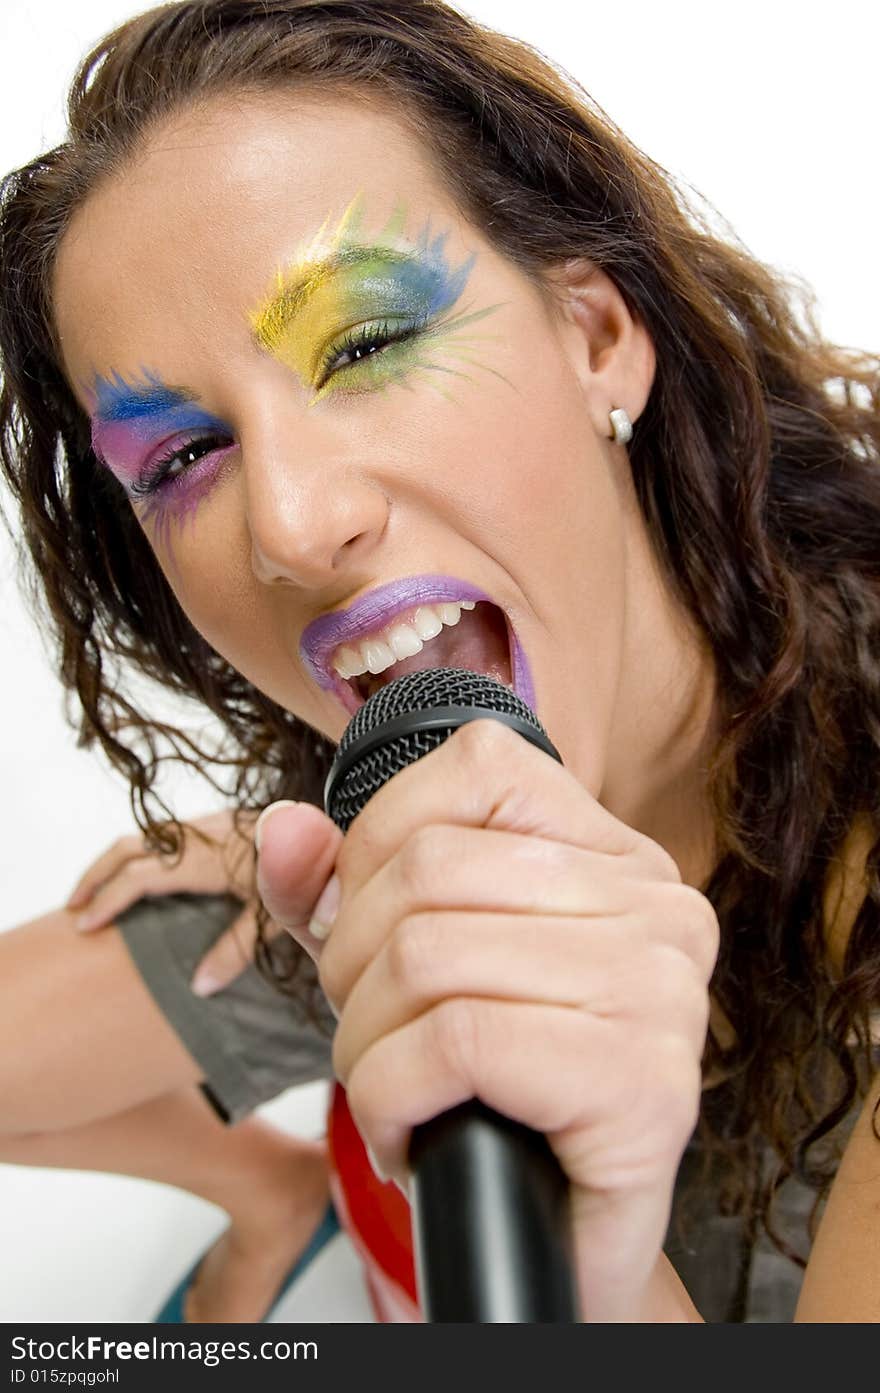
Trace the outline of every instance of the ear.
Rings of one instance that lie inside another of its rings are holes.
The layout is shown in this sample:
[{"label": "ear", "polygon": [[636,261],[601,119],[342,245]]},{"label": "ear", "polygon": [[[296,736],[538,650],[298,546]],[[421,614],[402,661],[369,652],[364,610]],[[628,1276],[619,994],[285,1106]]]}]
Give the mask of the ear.
[{"label": "ear", "polygon": [[583,390],[586,404],[597,436],[611,438],[613,433],[609,420],[610,410],[623,407],[633,423],[642,414],[648,399],[656,370],[656,355],[653,343],[643,322],[631,312],[621,292],[609,275],[589,261],[580,258],[550,272],[549,282],[563,344],[573,371]]}]

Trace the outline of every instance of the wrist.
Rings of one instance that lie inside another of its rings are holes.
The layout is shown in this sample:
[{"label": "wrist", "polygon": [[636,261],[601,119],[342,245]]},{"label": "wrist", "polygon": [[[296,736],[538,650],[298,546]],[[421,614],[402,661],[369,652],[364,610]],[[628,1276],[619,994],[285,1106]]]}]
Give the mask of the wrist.
[{"label": "wrist", "polygon": [[608,1286],[603,1289],[601,1297],[581,1291],[580,1308],[580,1321],[591,1323],[703,1323],[703,1319],[694,1305],[685,1287],[666,1255],[661,1252],[647,1281],[639,1289],[632,1286],[615,1290]]}]

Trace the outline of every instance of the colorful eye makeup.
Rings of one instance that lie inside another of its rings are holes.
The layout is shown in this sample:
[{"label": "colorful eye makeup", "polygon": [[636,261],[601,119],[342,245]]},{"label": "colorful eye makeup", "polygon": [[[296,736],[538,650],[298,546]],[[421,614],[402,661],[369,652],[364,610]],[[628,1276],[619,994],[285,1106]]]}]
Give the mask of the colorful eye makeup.
[{"label": "colorful eye makeup", "polygon": [[[466,376],[448,360],[473,363],[472,343],[492,337],[465,331],[500,306],[493,305],[468,313],[454,310],[465,291],[477,255],[472,254],[456,265],[446,254],[447,232],[433,236],[428,219],[415,243],[404,241],[405,209],[399,203],[380,232],[367,241],[361,236],[363,195],[355,197],[333,231],[328,231],[329,218],[276,277],[275,287],[247,318],[256,345],[286,365],[310,393],[309,407],[333,394],[343,397],[375,392],[420,374],[445,397],[448,376]],[[236,448],[231,426],[202,409],[195,394],[166,385],[156,372],[142,367],[140,378],[130,382],[116,372],[96,379],[88,394],[92,411],[92,445],[97,458],[111,468],[126,489],[142,520],[155,519],[162,529],[191,515],[218,478],[224,457]]]},{"label": "colorful eye makeup", "polygon": [[115,372],[110,379],[98,376],[89,394],[92,406],[92,447],[97,458],[116,475],[133,501],[147,504],[141,516],[144,521],[160,513],[159,496],[169,504],[174,499],[177,517],[190,513],[215,479],[219,459],[236,447],[228,424],[202,409],[192,394],[165,385],[156,374],[144,368],[140,381],[129,382]]},{"label": "colorful eye makeup", "polygon": [[435,361],[439,352],[467,361],[472,338],[461,331],[493,311],[497,305],[470,314],[448,315],[463,293],[476,258],[474,253],[457,266],[449,264],[445,250],[448,233],[431,236],[429,219],[414,246],[399,245],[406,213],[400,204],[375,240],[368,244],[360,240],[363,198],[357,195],[331,234],[326,222],[311,241],[300,249],[287,269],[278,273],[276,288],[249,317],[257,343],[290,368],[313,393],[310,406],[332,393],[357,394],[389,385],[417,371],[430,373],[454,371]]}]

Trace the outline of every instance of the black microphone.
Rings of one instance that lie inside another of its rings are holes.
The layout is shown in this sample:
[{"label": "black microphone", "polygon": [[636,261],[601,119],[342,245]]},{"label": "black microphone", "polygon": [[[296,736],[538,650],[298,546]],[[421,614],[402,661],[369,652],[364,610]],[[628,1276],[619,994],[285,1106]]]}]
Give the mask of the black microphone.
[{"label": "black microphone", "polygon": [[[409,1149],[414,1246],[420,1307],[429,1322],[576,1323],[578,1318],[571,1246],[569,1184],[545,1136],[471,1099],[414,1128]],[[399,771],[435,748],[465,722],[484,718],[498,719],[561,763],[561,758],[531,708],[503,683],[465,669],[435,668],[398,677],[372,695],[356,713],[343,734],[324,786],[325,813],[344,833],[372,795]]]}]

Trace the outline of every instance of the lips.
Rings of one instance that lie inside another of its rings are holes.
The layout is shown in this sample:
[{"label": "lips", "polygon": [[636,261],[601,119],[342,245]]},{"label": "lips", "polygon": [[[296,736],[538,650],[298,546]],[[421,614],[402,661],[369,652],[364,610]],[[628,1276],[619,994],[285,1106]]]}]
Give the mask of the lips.
[{"label": "lips", "polygon": [[364,699],[395,678],[432,667],[449,667],[464,668],[493,677],[507,685],[512,685],[512,669],[508,631],[502,611],[493,604],[482,602],[470,611],[462,611],[457,624],[444,627],[439,634],[427,641],[419,653],[398,660],[391,666],[375,676],[370,671],[348,680],[355,693]]},{"label": "lips", "polygon": [[479,588],[448,576],[426,575],[396,581],[368,592],[345,610],[319,617],[306,627],[299,646],[303,662],[321,689],[333,692],[352,716],[365,701],[352,681],[343,680],[331,667],[330,658],[341,643],[352,644],[387,627],[398,615],[403,616],[420,605],[465,600],[477,601],[475,610],[463,612],[460,623],[427,642],[424,649],[413,657],[400,660],[380,678],[387,682],[406,673],[431,667],[455,666],[483,672],[513,686],[518,695],[534,708],[534,690],[528,663],[507,613]]}]

